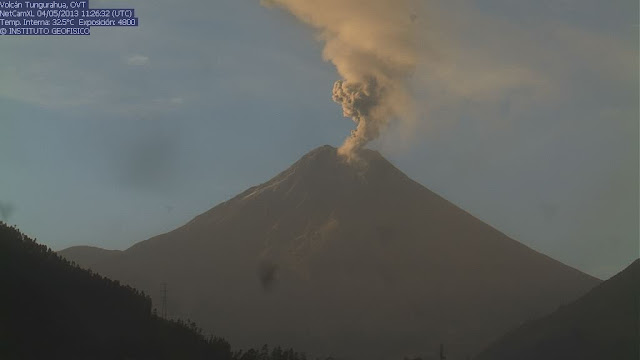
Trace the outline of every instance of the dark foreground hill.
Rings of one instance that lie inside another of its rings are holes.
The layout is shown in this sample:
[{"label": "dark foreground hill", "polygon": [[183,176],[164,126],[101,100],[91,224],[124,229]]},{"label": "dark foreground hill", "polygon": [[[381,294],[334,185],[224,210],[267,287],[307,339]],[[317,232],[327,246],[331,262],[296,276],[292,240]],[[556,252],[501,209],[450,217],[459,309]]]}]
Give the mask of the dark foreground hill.
[{"label": "dark foreground hill", "polygon": [[154,360],[168,359],[187,360],[304,360],[304,356],[295,353],[291,350],[285,351],[278,349],[232,353],[229,343],[220,338],[205,338],[193,322],[170,321],[157,317],[152,311],[151,299],[136,290],[82,269],[61,258],[50,249],[25,236],[16,229],[0,222],[0,287],[2,291],[0,298],[0,359],[7,360],[55,359],[82,360],[104,359],[115,360],[121,359]]},{"label": "dark foreground hill", "polygon": [[264,184],[252,188],[202,214],[178,229],[136,244],[123,252],[111,254],[97,263],[94,249],[67,249],[62,255],[113,279],[117,279],[153,295],[159,304],[160,283],[167,282],[170,290],[169,313],[194,319],[206,329],[216,329],[240,346],[253,347],[263,342],[285,344],[314,354],[337,355],[357,360],[399,359],[406,355],[436,354],[440,343],[449,343],[450,358],[474,354],[508,330],[527,320],[542,316],[576,299],[598,284],[598,280],[556,261],[517,242],[410,179],[375,151],[365,150],[360,153],[361,162],[349,164],[331,146],[323,146],[308,153],[292,166]]},{"label": "dark foreground hill", "polygon": [[502,338],[478,356],[476,360],[564,360],[569,359],[592,360],[640,360],[640,259],[636,261],[620,273],[600,285],[576,301],[539,320],[529,322]]}]

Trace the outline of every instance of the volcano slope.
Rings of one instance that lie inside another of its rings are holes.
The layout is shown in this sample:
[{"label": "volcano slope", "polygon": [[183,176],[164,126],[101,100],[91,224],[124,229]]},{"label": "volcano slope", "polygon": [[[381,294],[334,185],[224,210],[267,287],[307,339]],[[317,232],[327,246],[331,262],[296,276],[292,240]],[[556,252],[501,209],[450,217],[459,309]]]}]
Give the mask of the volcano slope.
[{"label": "volcano slope", "polygon": [[167,282],[169,289],[169,313],[196,320],[199,324],[241,346],[257,346],[259,341],[296,347],[313,355],[331,355],[352,359],[400,359],[406,355],[425,356],[436,352],[440,343],[448,344],[450,358],[470,356],[507,331],[527,320],[545,315],[584,294],[600,281],[560,263],[517,242],[410,179],[375,151],[362,150],[357,163],[347,163],[332,146],[323,146],[308,153],[289,168],[264,184],[252,188],[198,216],[182,227],[139,243],[120,253],[114,253],[96,262],[95,248],[69,249],[60,254],[105,275],[124,282],[151,294],[156,304],[160,303],[160,283]]}]

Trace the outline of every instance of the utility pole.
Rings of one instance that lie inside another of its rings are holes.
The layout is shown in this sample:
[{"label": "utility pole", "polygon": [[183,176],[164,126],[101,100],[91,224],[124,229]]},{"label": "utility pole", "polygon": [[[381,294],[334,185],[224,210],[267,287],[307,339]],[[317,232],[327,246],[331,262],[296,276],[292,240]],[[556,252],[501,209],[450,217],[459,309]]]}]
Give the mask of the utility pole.
[{"label": "utility pole", "polygon": [[444,344],[441,343],[440,346],[440,360],[446,360],[444,345]]},{"label": "utility pole", "polygon": [[161,314],[162,318],[167,319],[167,284],[168,283],[164,282],[160,285],[162,285],[162,301]]}]

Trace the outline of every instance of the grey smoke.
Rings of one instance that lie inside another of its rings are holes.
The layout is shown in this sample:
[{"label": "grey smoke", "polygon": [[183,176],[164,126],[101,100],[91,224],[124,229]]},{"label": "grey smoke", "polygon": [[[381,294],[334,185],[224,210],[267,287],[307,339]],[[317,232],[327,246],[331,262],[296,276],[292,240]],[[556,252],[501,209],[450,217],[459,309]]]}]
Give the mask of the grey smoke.
[{"label": "grey smoke", "polygon": [[385,119],[378,119],[372,116],[372,112],[380,102],[383,95],[381,94],[382,90],[378,87],[376,79],[372,77],[368,81],[352,83],[341,80],[336,81],[333,88],[333,94],[332,99],[336,102],[342,105],[343,112],[344,116],[352,118],[357,123],[357,128],[351,132],[354,149],[360,148],[370,141],[378,137],[381,129],[385,124]]}]

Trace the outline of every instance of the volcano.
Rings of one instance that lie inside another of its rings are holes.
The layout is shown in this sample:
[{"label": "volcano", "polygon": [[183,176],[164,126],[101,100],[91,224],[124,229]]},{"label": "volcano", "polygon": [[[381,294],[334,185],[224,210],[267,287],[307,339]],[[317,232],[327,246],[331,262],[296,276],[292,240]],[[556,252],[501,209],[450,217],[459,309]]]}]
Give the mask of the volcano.
[{"label": "volcano", "polygon": [[522,245],[409,178],[374,150],[360,150],[358,162],[347,163],[332,146],[323,146],[312,151],[274,178],[250,189],[198,216],[180,228],[138,243],[123,252],[106,252],[89,247],[64,249],[61,255],[104,275],[141,289],[151,296],[158,307],[161,302],[161,283],[166,283],[169,290],[167,302],[169,316],[193,319],[207,331],[223,336],[236,346],[259,346],[263,344],[290,346],[313,355],[352,359],[401,359],[405,356],[420,356],[428,360],[444,342],[451,359],[470,356],[507,331],[530,319],[549,314],[559,306],[573,301],[597,285],[600,281]]}]

